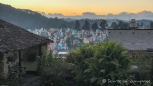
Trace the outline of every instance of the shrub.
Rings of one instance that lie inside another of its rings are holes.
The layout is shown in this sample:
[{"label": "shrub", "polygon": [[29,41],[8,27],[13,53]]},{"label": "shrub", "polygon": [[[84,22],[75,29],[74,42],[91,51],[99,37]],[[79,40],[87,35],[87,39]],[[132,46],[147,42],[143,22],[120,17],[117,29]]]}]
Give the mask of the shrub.
[{"label": "shrub", "polygon": [[[139,81],[142,80],[146,81],[152,80],[151,77],[152,79],[151,68],[152,58],[149,58],[151,57],[147,55],[146,52],[140,50],[137,52],[135,52],[131,55],[133,55],[132,59],[133,65],[137,66],[138,68],[138,69],[135,74],[136,75],[134,79],[135,80]],[[142,83],[141,86],[152,86],[150,84],[152,83]],[[136,84],[139,86],[140,86],[140,84]],[[153,81],[149,81],[151,82]]]},{"label": "shrub", "polygon": [[[125,86],[128,85],[124,83],[119,84],[115,83],[108,83],[107,79],[114,80],[122,80],[131,79],[131,75],[129,73],[130,66],[131,60],[131,56],[129,55],[127,50],[120,44],[118,44],[114,42],[107,41],[105,42],[99,43],[92,46],[90,45],[84,45],[78,48],[77,50],[73,51],[67,56],[66,60],[67,62],[75,64],[75,67],[73,71],[72,72],[74,75],[74,79],[78,84],[78,86]],[[106,82],[102,81],[106,79]]]},{"label": "shrub", "polygon": [[39,65],[40,68],[38,69],[42,71],[38,71],[41,72],[41,77],[40,86],[64,86],[66,85],[64,76],[65,76],[66,67],[66,63],[64,63],[62,58],[53,58],[52,53],[51,51],[49,54],[49,55],[44,54],[40,59],[39,63],[42,63],[40,64]]},{"label": "shrub", "polygon": [[10,73],[7,78],[3,77],[0,77],[0,86],[2,85],[11,86],[20,86],[19,79],[20,78],[16,78],[16,75],[19,73],[17,72],[13,73]]}]

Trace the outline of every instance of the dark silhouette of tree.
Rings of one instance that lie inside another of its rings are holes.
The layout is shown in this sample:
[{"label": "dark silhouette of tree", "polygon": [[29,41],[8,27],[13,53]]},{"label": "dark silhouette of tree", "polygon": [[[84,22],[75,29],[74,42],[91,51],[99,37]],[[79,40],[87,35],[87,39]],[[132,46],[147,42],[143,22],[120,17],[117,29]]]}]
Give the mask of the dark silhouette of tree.
[{"label": "dark silhouette of tree", "polygon": [[66,43],[68,47],[71,47],[72,43],[71,45],[72,41],[72,37],[68,37],[66,40]]},{"label": "dark silhouette of tree", "polygon": [[144,24],[143,23],[142,21],[140,25],[142,28]]},{"label": "dark silhouette of tree", "polygon": [[55,16],[55,20],[58,20],[57,16],[56,18]]},{"label": "dark silhouette of tree", "polygon": [[121,21],[119,21],[118,25],[118,29],[122,29],[123,27],[123,22]]},{"label": "dark silhouette of tree", "polygon": [[92,26],[91,26],[94,31],[97,29],[98,29],[98,25],[97,22],[94,22]]},{"label": "dark silhouette of tree", "polygon": [[138,22],[137,24],[138,28],[140,25]]},{"label": "dark silhouette of tree", "polygon": [[124,29],[128,29],[129,27],[129,23],[125,22],[124,23]]},{"label": "dark silhouette of tree", "polygon": [[150,22],[150,29],[153,29],[153,22]]},{"label": "dark silhouette of tree", "polygon": [[129,25],[127,22],[119,21],[118,25],[118,29],[126,29],[130,26]]},{"label": "dark silhouette of tree", "polygon": [[114,22],[111,24],[111,28],[116,29],[118,28],[118,26],[116,22]]},{"label": "dark silhouette of tree", "polygon": [[75,21],[75,25],[74,29],[77,30],[82,30],[80,28],[80,24],[79,20],[77,20]]},{"label": "dark silhouette of tree", "polygon": [[85,22],[82,28],[82,29],[86,30],[90,30],[90,28],[89,23],[86,19]]},{"label": "dark silhouette of tree", "polygon": [[106,28],[108,25],[106,20],[102,19],[101,23],[100,24],[101,30],[106,30]]}]

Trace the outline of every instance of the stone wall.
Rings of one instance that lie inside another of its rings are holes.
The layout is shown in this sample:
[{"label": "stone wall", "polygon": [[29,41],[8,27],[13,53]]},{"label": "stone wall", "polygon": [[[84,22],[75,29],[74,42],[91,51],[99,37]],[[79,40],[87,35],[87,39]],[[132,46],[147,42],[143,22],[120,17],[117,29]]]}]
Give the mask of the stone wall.
[{"label": "stone wall", "polygon": [[4,54],[0,53],[0,76],[1,78],[3,76],[3,72],[4,68],[3,69],[4,65],[3,59],[3,55]]},{"label": "stone wall", "polygon": [[[18,51],[8,52],[7,53],[4,53],[4,56],[3,56],[4,59],[3,62],[4,62],[4,68],[3,71],[4,71],[4,76],[7,77],[9,71],[9,67],[10,67],[10,69],[15,70],[17,66],[18,67],[18,63],[19,63],[19,52]],[[8,58],[8,57],[11,57],[11,58]],[[14,68],[15,65],[15,68]],[[14,58],[12,59],[12,58]],[[10,60],[9,60],[10,59]]]},{"label": "stone wall", "polygon": [[108,29],[109,36],[108,34],[108,39],[111,41],[115,41],[119,43],[121,43],[125,46],[124,47],[130,50],[146,50],[148,48],[153,48],[153,30],[145,29],[137,29],[129,30],[131,29],[125,30],[114,30],[110,29],[109,31]]},{"label": "stone wall", "polygon": [[[39,56],[40,58],[39,53],[39,46],[34,46],[32,47],[21,51],[21,57],[22,61],[21,64],[22,62],[21,66],[27,68],[24,70],[29,71],[35,71],[36,72],[38,67],[37,66],[37,61]],[[28,61],[27,58],[27,54],[26,56],[27,52],[29,52],[30,51],[34,51],[36,54],[36,60],[34,61]],[[44,44],[42,45],[45,50],[47,50],[45,49],[49,50],[47,45],[48,44]],[[43,55],[43,50],[41,52]],[[48,50],[48,52],[46,51],[48,54],[49,52]]]},{"label": "stone wall", "polygon": [[[21,53],[22,63],[21,61],[22,65],[21,63],[22,67],[24,67],[26,68],[26,71],[37,71],[37,56],[39,56],[39,48],[37,45],[36,47],[32,47],[28,49],[22,50]],[[36,60],[34,61],[28,61],[27,57],[28,59],[27,54],[29,51],[34,51],[36,54]]]}]

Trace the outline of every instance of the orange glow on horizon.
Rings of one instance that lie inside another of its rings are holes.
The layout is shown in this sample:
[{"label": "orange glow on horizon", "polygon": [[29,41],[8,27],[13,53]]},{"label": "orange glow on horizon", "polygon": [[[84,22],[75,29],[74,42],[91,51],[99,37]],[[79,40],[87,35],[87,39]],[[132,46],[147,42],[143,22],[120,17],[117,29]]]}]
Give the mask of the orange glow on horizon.
[{"label": "orange glow on horizon", "polygon": [[50,13],[54,14],[55,13],[64,14],[62,15],[69,16],[82,15],[82,13],[86,12],[90,12],[94,13],[98,15],[106,15],[110,13],[114,14],[118,14],[122,12],[137,13],[141,11],[148,10],[153,12],[153,4],[152,6],[153,0],[119,0],[0,0],[2,2],[0,3],[9,4],[12,6],[16,8],[25,9],[29,9],[35,11],[41,12],[45,12],[46,14]]}]

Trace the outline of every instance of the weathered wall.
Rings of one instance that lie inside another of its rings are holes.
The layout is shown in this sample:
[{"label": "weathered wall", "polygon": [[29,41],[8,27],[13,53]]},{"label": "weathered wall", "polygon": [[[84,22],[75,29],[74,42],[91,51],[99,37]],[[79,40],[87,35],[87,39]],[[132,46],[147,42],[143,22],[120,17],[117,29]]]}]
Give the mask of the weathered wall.
[{"label": "weathered wall", "polygon": [[27,59],[27,55],[26,55],[28,51],[33,50],[36,52],[37,56],[39,56],[39,47],[38,46],[36,47],[32,47],[28,49],[22,50],[21,53],[22,63],[21,61],[22,65],[21,63],[22,67],[26,67],[26,71],[37,71],[37,61],[28,61]]},{"label": "weathered wall", "polygon": [[0,77],[4,76],[3,75],[4,68],[2,67],[4,67],[3,54],[4,53],[0,53]]},{"label": "weathered wall", "polygon": [[[39,46],[34,46],[36,47],[32,47],[21,51],[22,65],[21,63],[22,67],[26,67],[26,71],[37,71],[37,60],[39,56]],[[32,62],[27,60],[26,57],[27,59],[26,55],[27,57],[26,53],[31,50],[34,50],[36,53],[36,57],[37,55],[36,61]],[[44,44],[43,46],[46,50],[48,48],[47,45],[48,44]],[[47,53],[48,53],[48,52],[47,51]]]},{"label": "weathered wall", "polygon": [[[3,59],[4,63],[4,67],[3,72],[4,70],[4,76],[6,77],[8,75],[9,69],[8,67],[10,66],[11,69],[13,66],[18,66],[19,58],[19,52],[17,51],[12,52],[4,53],[4,61]],[[6,58],[10,56],[15,56],[16,57],[15,61],[8,61],[8,58]]]},{"label": "weathered wall", "polygon": [[[7,77],[9,70],[9,66],[11,69],[16,68],[19,66],[19,51],[12,51],[14,52],[0,53],[0,74],[3,73],[5,74],[1,74],[6,77]],[[34,46],[36,47],[32,47],[27,49],[21,50],[21,67],[26,67],[26,71],[37,71],[37,57],[35,61],[28,61],[27,58],[27,54],[26,56],[27,52],[28,52],[32,50],[35,52],[36,52],[36,56],[39,56],[39,46]],[[15,61],[8,61],[8,58],[6,58],[11,56],[15,56],[16,57]],[[47,44],[45,44],[43,45],[46,50],[47,48]]]},{"label": "weathered wall", "polygon": [[133,30],[128,29],[130,30],[114,30],[110,29],[112,30],[108,30],[109,36],[108,34],[108,39],[111,41],[115,41],[119,43],[123,43],[124,47],[130,50],[146,50],[148,48],[153,48],[153,30],[148,30],[150,29],[144,30],[146,29],[137,30],[139,29]]}]

